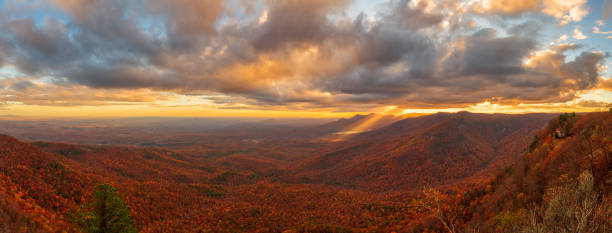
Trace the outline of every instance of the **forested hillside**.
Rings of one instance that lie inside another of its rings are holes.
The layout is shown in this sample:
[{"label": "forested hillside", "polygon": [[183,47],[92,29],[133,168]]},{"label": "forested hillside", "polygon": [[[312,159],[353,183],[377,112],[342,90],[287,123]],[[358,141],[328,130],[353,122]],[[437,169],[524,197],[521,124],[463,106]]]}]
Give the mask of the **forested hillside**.
[{"label": "forested hillside", "polygon": [[612,232],[612,152],[612,112],[608,113],[563,114],[549,122],[546,128],[533,137],[528,153],[524,154],[518,162],[504,169],[480,185],[474,185],[466,191],[455,196],[441,196],[445,203],[431,215],[440,218],[430,218],[430,223],[424,223],[415,229],[418,233],[424,229],[432,229],[430,225],[437,225],[433,230],[457,232]]},{"label": "forested hillside", "polygon": [[526,146],[531,138],[524,136],[534,134],[540,130],[551,115],[543,114],[515,115],[496,115],[461,112],[454,114],[442,113],[399,121],[389,126],[359,135],[340,150],[315,156],[304,161],[297,170],[304,172],[302,180],[323,181],[376,190],[420,189],[424,186],[433,186],[463,181],[474,178],[481,179],[481,174],[491,172],[517,160],[517,156],[527,150]]},{"label": "forested hillside", "polygon": [[[551,115],[497,115],[459,113],[441,114],[404,119],[388,126],[358,134],[332,144],[318,145],[325,148],[302,159],[281,153],[269,155],[270,148],[248,152],[217,154],[204,151],[156,147],[89,145],[43,142],[23,142],[8,136],[0,136],[0,232],[80,232],[74,216],[83,204],[91,201],[93,188],[100,183],[110,183],[125,202],[139,232],[422,232],[610,232],[610,225],[605,220],[612,218],[611,201],[611,113],[565,114],[552,119]],[[231,142],[225,150],[232,151]]]}]

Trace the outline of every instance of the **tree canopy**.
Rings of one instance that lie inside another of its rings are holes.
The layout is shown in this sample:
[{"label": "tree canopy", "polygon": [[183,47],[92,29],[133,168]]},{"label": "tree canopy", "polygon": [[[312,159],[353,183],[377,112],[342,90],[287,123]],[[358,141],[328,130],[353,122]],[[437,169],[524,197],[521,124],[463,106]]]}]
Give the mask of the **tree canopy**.
[{"label": "tree canopy", "polygon": [[75,219],[84,232],[95,233],[128,233],[137,232],[132,216],[130,214],[130,209],[119,195],[114,187],[107,183],[102,183],[95,187],[93,191],[93,200],[89,203],[85,203],[77,214]]}]

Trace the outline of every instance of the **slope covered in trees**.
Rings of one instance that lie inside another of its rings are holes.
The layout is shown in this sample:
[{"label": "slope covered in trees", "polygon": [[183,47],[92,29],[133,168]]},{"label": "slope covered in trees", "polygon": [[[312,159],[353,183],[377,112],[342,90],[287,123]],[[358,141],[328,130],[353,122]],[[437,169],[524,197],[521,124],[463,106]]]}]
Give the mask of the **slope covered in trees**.
[{"label": "slope covered in trees", "polygon": [[88,184],[92,182],[89,177],[80,171],[73,164],[59,156],[47,153],[30,144],[21,142],[8,136],[0,135],[0,198],[0,205],[3,211],[11,220],[2,223],[6,229],[24,229],[28,231],[39,228],[48,231],[54,231],[70,228],[70,223],[63,213],[75,207],[75,203],[79,203],[85,194],[83,191],[88,189]]},{"label": "slope covered in trees", "polygon": [[[289,229],[311,231],[318,229],[355,230],[395,228],[400,222],[406,222],[415,217],[414,212],[404,210],[402,201],[389,199],[383,195],[374,195],[331,185],[285,184],[249,171],[234,171],[197,161],[192,158],[161,149],[157,150],[121,147],[88,146],[48,143],[37,143],[33,145],[3,135],[2,154],[2,175],[7,178],[2,180],[2,213],[11,217],[2,220],[2,226],[10,231],[51,232],[63,230],[77,231],[77,225],[69,219],[83,202],[91,200],[93,187],[101,182],[110,182],[126,200],[127,205],[131,207],[137,228],[144,232],[218,232],[222,231],[241,232],[277,232]],[[62,167],[63,173],[53,173],[53,167]]]},{"label": "slope covered in trees", "polygon": [[[445,222],[453,226],[454,232],[612,232],[612,157],[612,113],[592,113],[588,114],[563,114],[559,117],[550,121],[547,127],[535,136],[530,147],[530,151],[524,154],[519,161],[499,172],[493,177],[455,196],[446,197]],[[418,231],[429,228],[444,232],[445,228],[441,221],[432,218],[427,222],[414,229]],[[561,127],[565,132],[562,137],[556,133]]]},{"label": "slope covered in trees", "polygon": [[[563,215],[554,213],[581,213],[580,208],[558,209],[569,204],[587,202],[592,213],[585,218],[589,224],[597,223],[606,212],[610,196],[610,113],[602,113],[570,115],[548,122],[552,115],[495,115],[459,113],[455,114],[438,114],[402,120],[383,128],[368,131],[325,146],[302,159],[278,152],[272,156],[273,148],[225,154],[210,154],[206,151],[150,147],[85,145],[41,142],[26,143],[7,136],[0,137],[0,230],[11,232],[35,232],[78,231],[77,224],[71,218],[83,203],[93,201],[93,188],[100,183],[111,183],[129,207],[137,229],[144,232],[421,232],[425,230],[467,232],[477,229],[481,232],[513,232],[527,228],[531,225],[550,230],[550,218]],[[557,138],[552,133],[561,128],[567,132],[565,137]],[[561,219],[571,225],[582,219]],[[514,165],[493,173],[508,164]],[[233,150],[231,144],[225,150]]]},{"label": "slope covered in trees", "polygon": [[544,114],[518,115],[496,115],[463,112],[455,114],[441,113],[427,116],[402,120],[387,127],[360,135],[342,149],[310,158],[302,163],[296,170],[303,171],[302,180],[322,181],[360,187],[366,189],[382,190],[401,189],[419,189],[425,185],[450,184],[488,172],[514,161],[517,155],[525,151],[530,139],[524,137],[538,131],[551,116]]}]

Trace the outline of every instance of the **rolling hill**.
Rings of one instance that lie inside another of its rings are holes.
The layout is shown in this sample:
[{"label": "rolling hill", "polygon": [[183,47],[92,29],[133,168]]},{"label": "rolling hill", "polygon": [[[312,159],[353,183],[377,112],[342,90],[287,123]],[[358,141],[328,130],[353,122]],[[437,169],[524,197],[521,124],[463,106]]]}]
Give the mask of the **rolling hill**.
[{"label": "rolling hill", "polygon": [[[544,206],[548,189],[555,186],[560,176],[576,180],[585,169],[592,169],[600,195],[599,203],[610,196],[610,160],[603,162],[602,158],[609,158],[610,142],[610,113],[580,114],[573,119],[570,136],[555,139],[550,133],[563,125],[550,114],[505,115],[503,114],[443,113],[399,120],[332,143],[326,142],[308,150],[309,155],[292,156],[290,151],[279,151],[270,146],[274,141],[250,144],[254,150],[244,150],[244,146],[235,143],[219,144],[228,153],[212,150],[201,151],[159,147],[88,145],[45,142],[23,142],[8,136],[0,135],[0,229],[9,232],[55,232],[63,230],[76,232],[69,214],[90,198],[92,187],[104,181],[115,186],[131,208],[138,228],[143,232],[306,232],[421,232],[427,229],[441,232],[445,231],[436,219],[436,211],[416,208],[414,203],[429,199],[420,192],[426,187],[441,190],[447,213],[454,213],[452,223],[459,229],[468,230],[480,225],[482,233],[510,227],[496,222],[531,206]],[[355,122],[332,128],[355,127]],[[591,148],[585,143],[584,138],[591,139]],[[298,142],[287,146],[305,145]]]}]

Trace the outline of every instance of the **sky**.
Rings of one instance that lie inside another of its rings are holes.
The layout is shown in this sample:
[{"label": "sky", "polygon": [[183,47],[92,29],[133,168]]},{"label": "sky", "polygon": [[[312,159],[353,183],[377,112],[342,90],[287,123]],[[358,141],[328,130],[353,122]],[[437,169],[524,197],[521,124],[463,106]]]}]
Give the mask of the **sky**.
[{"label": "sky", "polygon": [[341,117],[359,113],[416,114],[465,111],[492,113],[564,112],[603,111],[612,105],[612,19],[612,0],[438,0],[200,0],[130,0],[0,0],[0,115],[22,117],[226,116],[237,117]]}]

